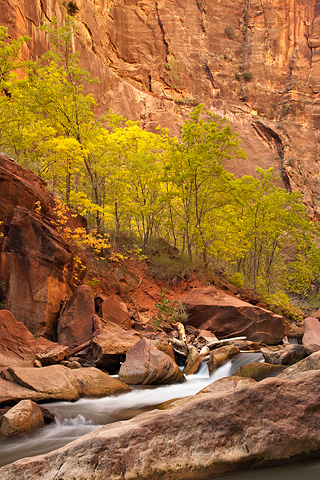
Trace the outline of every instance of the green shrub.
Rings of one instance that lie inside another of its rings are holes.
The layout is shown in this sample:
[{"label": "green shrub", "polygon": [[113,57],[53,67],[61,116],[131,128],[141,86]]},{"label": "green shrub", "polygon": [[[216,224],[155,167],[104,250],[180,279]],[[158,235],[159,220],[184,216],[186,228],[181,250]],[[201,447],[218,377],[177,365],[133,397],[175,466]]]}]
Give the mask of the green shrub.
[{"label": "green shrub", "polygon": [[166,322],[170,324],[174,324],[178,322],[182,322],[183,323],[187,321],[187,314],[184,309],[182,302],[175,300],[165,298],[168,289],[161,289],[161,297],[159,302],[155,304],[157,310],[157,314],[154,318],[154,327],[156,331]]},{"label": "green shrub", "polygon": [[263,296],[263,300],[267,305],[269,309],[278,314],[282,315],[286,318],[292,320],[299,321],[303,321],[303,313],[300,308],[293,304],[290,300],[289,296],[281,291],[277,293]]},{"label": "green shrub", "polygon": [[5,304],[5,300],[7,287],[5,282],[0,282],[0,310],[3,309],[4,309]]},{"label": "green shrub", "polygon": [[247,82],[251,81],[253,76],[252,72],[248,71],[246,71],[242,73],[242,77],[244,81],[245,80]]},{"label": "green shrub", "polygon": [[234,40],[235,39],[235,35],[234,28],[230,25],[228,25],[225,30],[225,33],[230,40]]},{"label": "green shrub", "polygon": [[236,272],[236,273],[228,277],[229,282],[239,288],[243,288],[244,286],[244,274],[240,272]]}]

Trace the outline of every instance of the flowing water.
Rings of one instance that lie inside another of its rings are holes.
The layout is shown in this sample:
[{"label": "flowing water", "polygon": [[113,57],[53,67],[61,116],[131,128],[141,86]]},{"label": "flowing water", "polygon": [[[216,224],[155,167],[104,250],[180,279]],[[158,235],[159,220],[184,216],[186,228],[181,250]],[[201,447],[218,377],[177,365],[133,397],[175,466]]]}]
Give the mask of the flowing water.
[{"label": "flowing water", "polygon": [[[195,394],[206,386],[219,379],[231,375],[242,365],[263,359],[261,354],[241,354],[217,370],[213,375],[209,378],[207,366],[203,365],[198,374],[188,376],[185,383],[156,387],[136,387],[130,392],[116,396],[94,399],[85,398],[75,402],[56,402],[43,405],[56,415],[55,422],[27,436],[14,439],[0,440],[0,466],[13,462],[17,459],[49,452],[62,446],[106,424],[131,418],[138,414],[155,408],[160,404],[171,399],[184,397]],[[227,480],[274,480],[299,479],[303,476],[304,480],[320,480],[320,462],[303,464],[300,476],[294,476],[300,467],[295,465],[291,466],[237,473],[233,475],[218,477]]]}]

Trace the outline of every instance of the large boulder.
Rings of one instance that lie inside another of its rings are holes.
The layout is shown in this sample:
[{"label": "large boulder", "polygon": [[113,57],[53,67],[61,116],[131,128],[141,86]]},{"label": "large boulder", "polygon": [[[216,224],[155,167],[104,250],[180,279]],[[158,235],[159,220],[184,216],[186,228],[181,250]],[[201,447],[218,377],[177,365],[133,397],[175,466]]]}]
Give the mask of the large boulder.
[{"label": "large boulder", "polygon": [[128,386],[95,368],[88,368],[70,369],[61,365],[53,365],[41,368],[7,368],[2,370],[0,381],[0,403],[8,403],[22,398],[29,399],[36,401],[49,400],[63,400],[74,401],[84,396],[99,397],[129,391]]},{"label": "large boulder", "polygon": [[156,348],[152,341],[147,339],[143,338],[127,352],[126,360],[121,367],[119,373],[119,380],[129,384],[137,385],[138,384],[165,384],[185,381],[184,377],[178,365],[173,361],[171,357]]},{"label": "large boulder", "polygon": [[68,302],[64,311],[57,321],[57,326],[58,344],[74,347],[86,343],[87,341],[91,340],[94,329],[94,318],[95,313],[94,296],[93,292],[90,286],[86,285],[82,285],[77,287],[73,295]]},{"label": "large boulder", "polygon": [[200,394],[164,410],[155,410],[139,415],[131,420],[110,424],[79,439],[54,452],[36,457],[23,459],[0,469],[1,480],[40,480],[44,479],[69,480],[85,478],[115,480],[120,478],[154,480],[161,478],[168,480],[187,478],[191,480],[209,477],[245,468],[287,463],[297,458],[302,460],[317,455],[320,449],[320,371],[313,371],[296,377],[292,380],[282,380],[278,378],[270,378],[258,383],[245,383],[232,390]]},{"label": "large boulder", "polygon": [[44,425],[44,418],[40,408],[37,404],[30,400],[22,400],[2,416],[0,420],[0,434],[7,437],[12,437],[26,434]]},{"label": "large boulder", "polygon": [[120,367],[120,362],[125,361],[125,356],[128,350],[138,342],[142,337],[136,332],[132,330],[128,331],[117,325],[110,322],[105,323],[100,321],[99,327],[95,332],[92,341],[92,346],[94,361],[99,368],[103,368],[112,373],[118,371]]},{"label": "large boulder", "polygon": [[126,305],[119,296],[115,294],[109,297],[102,295],[96,296],[95,301],[97,307],[98,305],[98,313],[105,321],[109,321],[123,327],[127,329],[131,329],[131,319],[128,312]]},{"label": "large boulder", "polygon": [[245,302],[234,296],[226,294],[212,287],[193,289],[184,300],[188,314],[188,324],[198,328],[211,330],[219,339],[232,337],[245,336],[251,341],[269,344],[276,344],[280,343],[287,331],[286,324],[284,318],[269,311]]},{"label": "large boulder", "polygon": [[317,351],[320,350],[320,323],[318,318],[314,317],[309,317],[304,320],[304,333],[302,338],[302,342],[306,352],[308,355]]},{"label": "large boulder", "polygon": [[35,338],[34,337],[23,323],[17,321],[12,314],[12,313],[6,310],[0,310],[0,367],[10,366],[33,367],[36,356]]}]

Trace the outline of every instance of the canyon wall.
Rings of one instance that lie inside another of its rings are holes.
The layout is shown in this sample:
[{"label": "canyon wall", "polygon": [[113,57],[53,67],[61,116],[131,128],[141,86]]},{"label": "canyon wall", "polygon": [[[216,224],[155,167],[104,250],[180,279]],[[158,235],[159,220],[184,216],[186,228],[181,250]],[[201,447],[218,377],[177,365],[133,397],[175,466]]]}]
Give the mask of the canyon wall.
[{"label": "canyon wall", "polygon": [[77,0],[73,2],[58,0],[0,0],[0,23],[7,26],[12,38],[26,34],[33,39],[23,53],[26,58],[35,58],[46,50],[45,34],[37,29],[43,18],[51,19],[54,14],[61,22],[72,4],[80,9],[74,15],[77,28],[74,37],[75,49],[80,51],[81,64],[87,67],[101,82],[90,87],[96,98],[100,113],[112,108],[116,113],[141,121],[141,125],[148,130],[154,130],[157,125],[168,127],[177,135],[181,124],[193,105],[204,102],[213,112],[225,117],[239,134],[248,159],[230,163],[226,166],[238,175],[255,173],[256,166],[267,168],[273,165],[280,176],[282,185],[292,190],[301,189],[311,214],[320,217],[320,183],[318,128],[320,120],[320,0]]}]

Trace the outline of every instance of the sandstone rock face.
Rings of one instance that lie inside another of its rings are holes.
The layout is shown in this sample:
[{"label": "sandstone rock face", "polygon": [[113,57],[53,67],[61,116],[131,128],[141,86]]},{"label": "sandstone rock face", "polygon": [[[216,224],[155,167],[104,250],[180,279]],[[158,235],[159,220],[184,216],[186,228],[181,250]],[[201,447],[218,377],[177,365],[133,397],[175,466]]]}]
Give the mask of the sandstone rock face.
[{"label": "sandstone rock face", "polygon": [[[4,238],[0,238],[0,284],[6,284],[6,308],[12,312],[18,321],[23,322],[33,334],[49,334],[60,309],[60,302],[70,295],[73,286],[71,254],[70,249],[64,240],[54,229],[51,221],[55,219],[54,209],[55,205],[54,198],[47,190],[44,182],[39,178],[26,169],[7,157],[0,155],[1,210],[0,217],[0,232],[4,234]],[[69,225],[85,227],[85,220],[77,215],[74,219],[70,214]],[[41,207],[40,213],[34,213],[37,206]],[[3,292],[0,288],[0,297],[2,302]]]},{"label": "sandstone rock face", "polygon": [[18,320],[23,322],[33,334],[50,334],[53,324],[59,313],[61,300],[71,295],[71,283],[72,259],[69,247],[60,235],[44,219],[22,207],[16,207],[13,218],[11,222],[6,245],[8,260],[9,279],[6,306]]},{"label": "sandstone rock face", "polygon": [[167,355],[155,347],[151,341],[144,338],[142,339],[127,352],[126,360],[121,367],[119,373],[119,380],[129,384],[137,385],[138,384],[164,384],[184,381],[184,377],[178,365]]},{"label": "sandstone rock face", "polygon": [[63,313],[58,319],[58,326],[57,330],[58,336],[58,343],[64,345],[71,347],[77,346],[91,340],[94,329],[93,322],[93,316],[95,315],[94,296],[91,287],[86,285],[82,285],[78,287],[69,301]]},{"label": "sandstone rock face", "polygon": [[304,347],[307,354],[310,354],[320,350],[320,323],[318,319],[314,317],[309,317],[304,320],[304,333],[302,338],[302,342]]},{"label": "sandstone rock face", "polygon": [[[113,295],[109,297],[104,297],[100,305],[99,311],[99,315],[106,321],[110,321],[127,329],[131,329],[131,320],[128,313],[128,310],[125,304],[118,295]],[[101,300],[102,298],[101,294],[100,296]]]},{"label": "sandstone rock face", "polygon": [[226,363],[229,359],[240,353],[240,351],[236,346],[230,345],[231,346],[226,345],[226,346],[221,347],[214,350],[210,353],[210,358],[208,362],[208,367],[210,376],[218,367],[219,367]]},{"label": "sandstone rock face", "polygon": [[44,425],[44,420],[42,412],[39,406],[35,403],[29,400],[22,400],[1,417],[0,422],[0,434],[8,437],[12,437],[26,434]]},{"label": "sandstone rock face", "polygon": [[289,378],[302,372],[306,372],[312,370],[320,370],[320,351],[317,351],[304,359],[293,365],[285,369],[282,373],[277,376],[280,378],[285,378],[283,379]]},{"label": "sandstone rock face", "polygon": [[25,326],[23,323],[16,321],[12,313],[6,310],[0,310],[0,367],[10,366],[33,367],[36,356],[35,338]]},{"label": "sandstone rock face", "polygon": [[293,344],[287,345],[283,348],[279,347],[269,348],[262,348],[261,351],[262,354],[266,363],[277,365],[291,365],[300,361],[305,357],[305,350],[303,346],[304,345]]},{"label": "sandstone rock face", "polygon": [[92,340],[92,345],[94,360],[98,367],[107,369],[110,373],[120,368],[119,367],[120,361],[124,361],[127,351],[141,339],[140,335],[136,332],[132,331],[127,331],[121,327],[110,322],[102,324],[102,328],[98,329],[95,333]]},{"label": "sandstone rock face", "polygon": [[[116,112],[135,120],[140,119],[143,127],[153,131],[157,125],[168,127],[178,134],[181,122],[193,105],[203,102],[220,116],[225,116],[240,136],[249,159],[229,162],[228,167],[238,175],[255,173],[256,165],[266,169],[273,165],[282,178],[282,183],[292,190],[301,189],[310,208],[318,217],[320,212],[319,178],[317,132],[319,117],[319,66],[318,57],[320,42],[318,5],[316,0],[302,1],[271,0],[263,3],[235,0],[196,2],[176,0],[145,0],[142,7],[138,2],[77,0],[79,11],[76,18],[77,32],[74,41],[82,62],[102,82],[93,87],[102,112],[111,107]],[[13,38],[26,34],[33,38],[30,48],[24,50],[25,58],[36,57],[44,52],[46,45],[44,33],[36,29],[43,17],[51,19],[54,14],[61,21],[67,10],[59,0],[46,1],[34,0],[18,4],[17,0],[8,0],[1,3],[0,16],[1,24],[7,25]]]},{"label": "sandstone rock face", "polygon": [[226,377],[218,380],[209,385],[198,392],[198,394],[207,393],[220,393],[225,392],[232,391],[236,388],[241,388],[256,382],[253,378],[248,377],[234,376]]},{"label": "sandstone rock face", "polygon": [[284,318],[269,311],[242,301],[236,297],[229,295],[217,290],[213,287],[206,288],[198,288],[191,291],[184,300],[188,314],[188,324],[198,328],[211,330],[220,339],[241,336],[245,336],[252,341],[270,344],[276,344],[280,342],[285,335],[286,329]]},{"label": "sandstone rock face", "polygon": [[70,369],[61,365],[53,365],[37,369],[33,368],[8,368],[1,371],[0,386],[0,403],[4,404],[10,402],[22,399],[30,399],[35,401],[52,400],[63,400],[74,401],[84,396],[98,397],[111,395],[117,393],[122,393],[130,390],[128,386],[95,368],[86,368]]},{"label": "sandstone rock face", "polygon": [[136,479],[140,476],[148,480],[187,478],[191,480],[209,477],[243,468],[265,466],[275,463],[285,463],[296,457],[306,459],[320,450],[320,372],[309,372],[294,379],[285,381],[277,378],[267,379],[259,383],[239,385],[235,390],[200,394],[167,410],[148,412],[125,422],[110,424],[81,438],[58,450],[45,455],[21,460],[0,469],[2,480],[37,480],[44,479],[71,480],[75,478],[90,478],[114,480],[121,478]]}]

